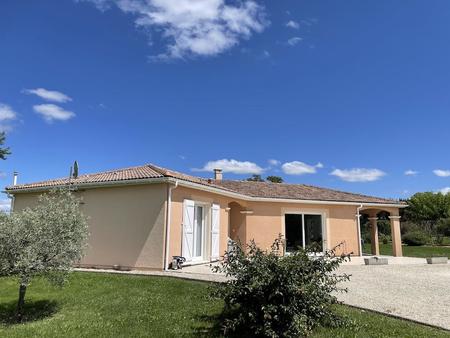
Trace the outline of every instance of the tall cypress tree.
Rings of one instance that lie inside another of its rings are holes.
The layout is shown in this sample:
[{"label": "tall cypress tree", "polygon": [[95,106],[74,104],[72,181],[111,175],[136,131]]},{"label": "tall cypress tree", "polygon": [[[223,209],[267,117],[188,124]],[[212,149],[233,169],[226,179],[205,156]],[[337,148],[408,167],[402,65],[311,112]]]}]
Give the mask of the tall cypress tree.
[{"label": "tall cypress tree", "polygon": [[6,137],[5,132],[0,132],[0,159],[5,160],[7,156],[11,154],[10,149],[9,147],[1,147],[4,145]]}]

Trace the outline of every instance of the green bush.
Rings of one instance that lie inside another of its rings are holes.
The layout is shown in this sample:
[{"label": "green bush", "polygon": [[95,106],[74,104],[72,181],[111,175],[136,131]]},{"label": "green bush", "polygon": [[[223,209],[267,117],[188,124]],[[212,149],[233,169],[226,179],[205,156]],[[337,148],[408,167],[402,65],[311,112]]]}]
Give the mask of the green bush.
[{"label": "green bush", "polygon": [[301,249],[287,256],[280,255],[283,242],[280,236],[274,243],[270,251],[264,251],[258,248],[253,241],[244,249],[236,245],[231,252],[227,253],[222,264],[214,268],[214,272],[223,272],[230,278],[228,282],[213,286],[212,295],[224,300],[225,306],[223,316],[223,329],[225,336],[236,333],[240,336],[281,337],[297,337],[306,335],[319,325],[330,326],[334,327],[347,325],[348,321],[334,313],[332,305],[336,303],[335,291],[347,291],[337,286],[339,282],[350,280],[347,274],[337,274],[335,271],[349,256],[335,256],[335,250],[328,251],[322,256],[313,255],[313,249]]},{"label": "green bush", "polygon": [[403,236],[403,242],[408,245],[411,246],[421,246],[427,244],[430,240],[430,239],[424,232],[418,231],[414,231],[408,233]]},{"label": "green bush", "polygon": [[379,241],[384,244],[388,244],[391,240],[391,236],[390,235],[380,234],[379,235]]},{"label": "green bush", "polygon": [[441,235],[442,236],[450,236],[450,219],[448,218],[443,218],[439,220],[437,224],[437,234]]},{"label": "green bush", "polygon": [[371,234],[369,233],[363,233],[362,236],[363,242],[369,244],[371,243]]}]

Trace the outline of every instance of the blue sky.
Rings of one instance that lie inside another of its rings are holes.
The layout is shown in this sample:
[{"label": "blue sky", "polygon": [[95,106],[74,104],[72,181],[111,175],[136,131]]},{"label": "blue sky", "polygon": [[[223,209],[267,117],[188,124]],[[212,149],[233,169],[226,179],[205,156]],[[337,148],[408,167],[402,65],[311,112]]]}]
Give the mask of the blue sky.
[{"label": "blue sky", "polygon": [[28,182],[67,175],[74,160],[79,160],[81,173],[152,163],[193,174],[211,176],[209,169],[219,165],[226,169],[225,178],[246,178],[252,173],[282,176],[288,182],[310,184],[388,197],[405,197],[417,191],[436,191],[450,186],[450,168],[448,128],[450,124],[450,26],[448,1],[409,1],[407,6],[397,1],[348,1],[293,0],[267,1],[185,0],[83,0],[55,0],[25,1],[7,0],[0,2],[0,127],[8,132],[7,141],[13,153],[8,160],[1,163],[1,185],[10,184],[13,170],[20,171],[19,182]]}]

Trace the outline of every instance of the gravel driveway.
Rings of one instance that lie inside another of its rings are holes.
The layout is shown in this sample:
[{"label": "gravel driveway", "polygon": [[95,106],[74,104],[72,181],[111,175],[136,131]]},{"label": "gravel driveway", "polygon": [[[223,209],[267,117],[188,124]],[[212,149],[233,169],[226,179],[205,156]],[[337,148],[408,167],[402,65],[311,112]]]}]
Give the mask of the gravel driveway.
[{"label": "gravel driveway", "polygon": [[350,281],[345,284],[350,291],[346,294],[342,294],[337,297],[347,304],[386,313],[437,326],[450,330],[450,264],[444,265],[392,265],[378,266],[348,265],[339,267],[341,271],[352,275]]}]

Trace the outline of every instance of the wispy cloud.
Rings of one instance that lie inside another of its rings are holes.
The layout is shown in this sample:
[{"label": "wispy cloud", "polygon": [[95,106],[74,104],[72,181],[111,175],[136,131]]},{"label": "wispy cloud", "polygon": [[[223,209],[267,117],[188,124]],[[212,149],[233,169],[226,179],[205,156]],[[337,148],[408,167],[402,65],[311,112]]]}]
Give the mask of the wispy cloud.
[{"label": "wispy cloud", "polygon": [[450,175],[450,170],[435,169],[437,170],[433,170],[433,172],[436,176],[443,177],[449,177]]},{"label": "wispy cloud", "polygon": [[54,121],[55,120],[61,121],[65,121],[75,117],[75,113],[71,111],[66,110],[59,106],[52,104],[40,104],[42,105],[37,105],[33,106],[33,110],[44,118],[44,120],[50,123]]},{"label": "wispy cloud", "polygon": [[114,5],[124,12],[134,16],[136,26],[145,28],[151,38],[151,34],[159,33],[162,39],[167,42],[166,50],[152,57],[151,60],[162,60],[177,59],[194,56],[211,56],[220,54],[238,44],[240,40],[250,38],[254,33],[262,32],[268,23],[265,17],[265,8],[253,0],[236,1],[220,0],[100,0],[82,0],[91,2],[103,11]]},{"label": "wispy cloud", "polygon": [[10,122],[16,119],[18,114],[12,109],[12,107],[6,104],[0,103],[0,131],[9,131],[13,128],[10,124]]},{"label": "wispy cloud", "polygon": [[259,166],[255,163],[248,161],[239,161],[232,159],[220,159],[222,160],[211,161],[207,162],[202,168],[193,168],[192,171],[200,171],[211,172],[215,169],[221,169],[226,172],[237,174],[260,174],[265,170]]},{"label": "wispy cloud", "polygon": [[439,192],[445,195],[449,194],[450,192],[450,187],[446,187],[441,189],[440,188]]},{"label": "wispy cloud", "polygon": [[299,29],[300,25],[299,23],[293,20],[291,20],[287,22],[286,25],[288,27],[294,29]]},{"label": "wispy cloud", "polygon": [[271,166],[277,166],[281,164],[282,163],[278,160],[274,159],[269,159],[268,162]]},{"label": "wispy cloud", "polygon": [[406,170],[404,173],[404,175],[409,176],[417,176],[419,172],[414,170]]},{"label": "wispy cloud", "polygon": [[62,92],[49,90],[42,88],[38,88],[34,89],[24,89],[22,93],[35,95],[47,101],[49,101],[61,103],[72,101],[72,98]]},{"label": "wispy cloud", "polygon": [[307,26],[312,26],[318,23],[320,21],[316,18],[307,18],[309,19],[304,19],[300,21],[301,24]]},{"label": "wispy cloud", "polygon": [[297,37],[293,37],[289,39],[288,38],[287,44],[291,46],[294,46],[301,42],[303,39],[301,37],[295,36]]},{"label": "wispy cloud", "polygon": [[351,182],[370,182],[378,180],[387,174],[386,173],[378,169],[356,168],[351,169],[337,169],[333,170],[330,174],[339,178],[344,181]]},{"label": "wispy cloud", "polygon": [[291,162],[287,162],[282,165],[282,170],[285,174],[294,175],[312,174],[316,173],[318,168],[323,168],[323,164],[319,162],[318,164],[314,165],[309,165],[303,162],[297,161],[293,161]]}]

